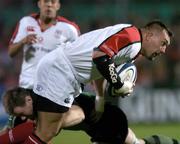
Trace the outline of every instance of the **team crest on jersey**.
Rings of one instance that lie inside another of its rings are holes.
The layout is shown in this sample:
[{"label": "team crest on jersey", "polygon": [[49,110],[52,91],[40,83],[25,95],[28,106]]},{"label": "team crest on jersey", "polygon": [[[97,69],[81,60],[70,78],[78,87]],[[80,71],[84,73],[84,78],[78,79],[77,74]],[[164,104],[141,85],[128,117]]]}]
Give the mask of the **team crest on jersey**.
[{"label": "team crest on jersey", "polygon": [[43,87],[41,85],[37,84],[36,90],[38,91],[42,91],[43,89]]},{"label": "team crest on jersey", "polygon": [[64,102],[68,104],[68,102],[69,104],[71,99],[70,98],[66,98],[65,100],[64,98]]},{"label": "team crest on jersey", "polygon": [[55,38],[58,38],[59,39],[62,33],[62,31],[60,30],[56,30],[55,33]]},{"label": "team crest on jersey", "polygon": [[28,26],[27,28],[27,32],[35,32],[35,28],[32,26]]},{"label": "team crest on jersey", "polygon": [[41,36],[37,38],[39,43],[42,43],[43,41],[43,37]]}]

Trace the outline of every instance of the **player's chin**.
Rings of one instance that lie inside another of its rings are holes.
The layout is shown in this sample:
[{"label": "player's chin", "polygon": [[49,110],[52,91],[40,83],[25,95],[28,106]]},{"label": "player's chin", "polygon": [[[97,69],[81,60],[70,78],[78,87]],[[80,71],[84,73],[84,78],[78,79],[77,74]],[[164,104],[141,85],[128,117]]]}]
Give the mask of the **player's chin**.
[{"label": "player's chin", "polygon": [[149,60],[154,61],[157,57],[161,56],[161,53],[152,53],[154,54],[150,54],[152,55],[148,57]]},{"label": "player's chin", "polygon": [[50,20],[55,18],[56,17],[52,14],[48,14],[47,13],[46,18]]},{"label": "player's chin", "polygon": [[148,57],[147,56],[148,60],[153,61],[156,59],[153,57]]},{"label": "player's chin", "polygon": [[57,15],[53,13],[55,12],[49,11],[47,11],[46,14],[46,18],[50,19],[54,19],[56,16]]}]

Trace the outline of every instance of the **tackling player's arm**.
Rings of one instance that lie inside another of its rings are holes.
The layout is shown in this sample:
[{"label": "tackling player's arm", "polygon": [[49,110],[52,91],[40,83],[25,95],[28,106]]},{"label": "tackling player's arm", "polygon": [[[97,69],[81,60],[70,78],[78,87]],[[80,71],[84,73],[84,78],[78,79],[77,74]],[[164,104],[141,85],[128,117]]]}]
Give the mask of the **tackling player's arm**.
[{"label": "tackling player's arm", "polygon": [[95,108],[97,112],[104,112],[104,78],[100,78],[102,79],[98,79],[93,81],[93,85],[95,90],[96,95],[95,104]]}]

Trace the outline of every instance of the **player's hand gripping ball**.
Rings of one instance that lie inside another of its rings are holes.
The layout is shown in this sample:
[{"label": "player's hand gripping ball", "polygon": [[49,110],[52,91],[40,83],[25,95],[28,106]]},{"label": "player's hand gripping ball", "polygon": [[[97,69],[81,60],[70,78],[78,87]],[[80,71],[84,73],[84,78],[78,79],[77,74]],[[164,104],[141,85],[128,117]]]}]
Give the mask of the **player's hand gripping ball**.
[{"label": "player's hand gripping ball", "polygon": [[137,71],[136,66],[132,63],[126,63],[124,64],[123,64],[117,67],[116,70],[118,74],[118,75],[121,79],[121,81],[125,84],[119,89],[114,89],[114,87],[112,87],[108,82],[106,88],[106,94],[107,92],[109,96],[115,97],[119,96],[124,97],[129,95],[133,92],[133,88],[135,85],[135,84],[137,77]]}]

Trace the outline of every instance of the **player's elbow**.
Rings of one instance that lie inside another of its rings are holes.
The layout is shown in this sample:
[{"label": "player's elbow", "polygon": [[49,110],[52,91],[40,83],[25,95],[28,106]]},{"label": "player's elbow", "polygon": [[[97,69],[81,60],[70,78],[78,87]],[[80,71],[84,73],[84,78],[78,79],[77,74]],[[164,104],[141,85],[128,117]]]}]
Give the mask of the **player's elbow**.
[{"label": "player's elbow", "polygon": [[12,59],[15,55],[12,50],[10,45],[8,48],[8,54]]},{"label": "player's elbow", "polygon": [[13,49],[12,45],[9,45],[8,50],[8,54],[12,59],[16,54],[16,53]]}]

